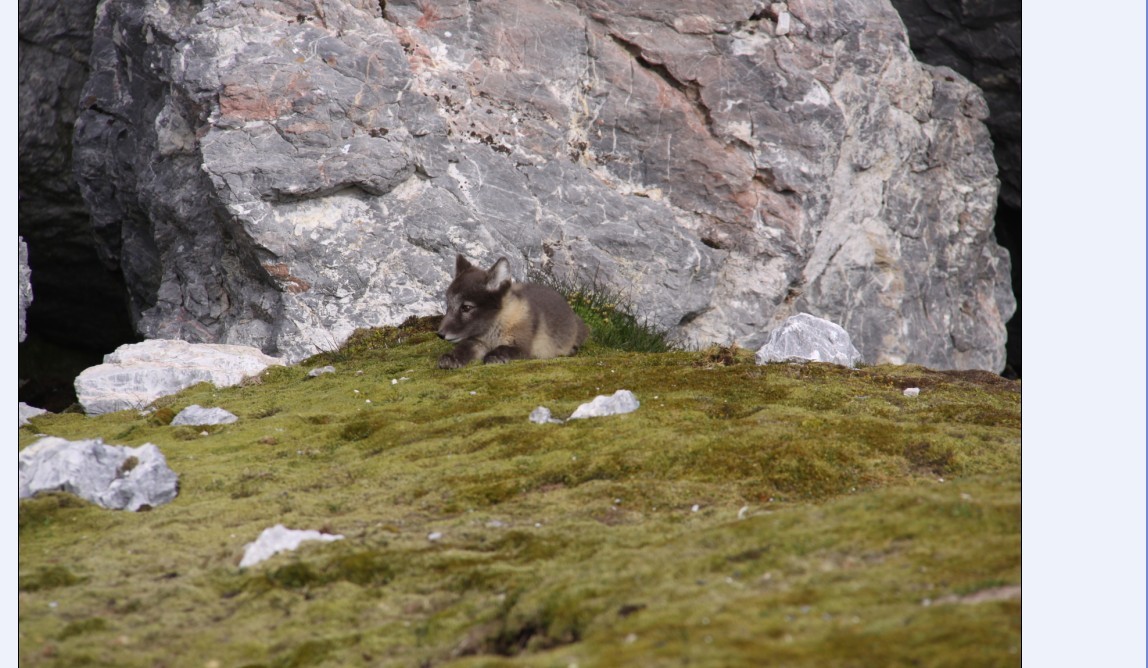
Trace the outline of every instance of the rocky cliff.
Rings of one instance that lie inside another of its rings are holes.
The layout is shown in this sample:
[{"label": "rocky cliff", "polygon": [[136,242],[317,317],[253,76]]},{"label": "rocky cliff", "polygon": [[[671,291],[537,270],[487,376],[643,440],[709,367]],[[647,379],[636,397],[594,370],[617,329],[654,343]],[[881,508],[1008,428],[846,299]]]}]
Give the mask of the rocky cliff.
[{"label": "rocky cliff", "polygon": [[1001,186],[993,236],[1008,250],[1011,260],[1012,284],[1018,307],[1007,324],[1008,335],[1006,375],[1019,376],[1021,369],[1021,259],[1022,162],[1021,121],[1022,111],[1021,78],[1021,0],[892,0],[892,4],[902,16],[914,54],[923,62],[950,67],[969,79],[983,90],[991,114],[985,121],[993,141]]},{"label": "rocky cliff", "polygon": [[639,313],[694,340],[760,345],[768,328],[796,312],[807,311],[843,324],[867,362],[917,362],[936,367],[1002,369],[1006,321],[1014,308],[1006,255],[990,234],[998,185],[981,92],[953,70],[920,65],[910,53],[901,20],[886,1],[664,3],[653,9],[602,0],[555,3],[516,2],[220,1],[194,5],[108,0],[100,5],[74,139],[75,173],[91,214],[101,255],[124,273],[135,326],[144,336],[255,345],[293,360],[336,345],[355,328],[436,312],[457,251],[484,262],[507,254],[520,277],[530,268],[621,290]]}]

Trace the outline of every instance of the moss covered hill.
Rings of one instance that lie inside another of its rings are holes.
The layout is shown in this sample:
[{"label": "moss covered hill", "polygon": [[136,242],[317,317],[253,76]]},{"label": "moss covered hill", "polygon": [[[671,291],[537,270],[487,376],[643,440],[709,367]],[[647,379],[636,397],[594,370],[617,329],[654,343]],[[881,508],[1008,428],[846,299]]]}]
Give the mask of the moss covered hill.
[{"label": "moss covered hill", "polygon": [[[359,332],[344,349],[296,367],[274,369],[239,388],[196,386],[165,400],[149,417],[130,411],[92,418],[77,414],[45,415],[19,431],[22,448],[44,434],[130,445],[155,442],[181,477],[181,493],[173,503],[141,514],[101,510],[66,494],[47,495],[20,502],[20,666],[761,666],[1016,666],[1020,664],[1020,386],[986,373],[883,366],[851,370],[822,364],[757,366],[744,350],[638,353],[592,344],[577,357],[440,371],[434,360],[449,348],[424,320],[400,328]],[[311,543],[250,568],[237,567],[245,545],[275,523],[345,535],[344,541]],[[530,424],[528,413],[541,404],[565,418],[578,404],[622,388],[634,391],[642,405],[635,413],[557,424]],[[190,404],[223,407],[241,417],[236,424],[205,428],[169,427],[172,413]],[[339,371],[308,380],[307,370],[329,362]],[[922,388],[916,399],[902,395],[906,387]]]}]

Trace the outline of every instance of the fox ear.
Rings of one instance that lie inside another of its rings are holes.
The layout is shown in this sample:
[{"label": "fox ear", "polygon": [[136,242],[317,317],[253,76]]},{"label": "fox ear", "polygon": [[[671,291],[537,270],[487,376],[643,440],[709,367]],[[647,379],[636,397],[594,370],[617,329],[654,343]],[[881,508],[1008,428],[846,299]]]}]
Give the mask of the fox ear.
[{"label": "fox ear", "polygon": [[464,272],[472,267],[471,263],[462,255],[458,253],[456,260],[456,276],[460,275]]},{"label": "fox ear", "polygon": [[500,257],[488,272],[487,289],[491,291],[498,291],[502,289],[504,284],[508,284],[511,280],[510,270],[508,260],[504,257]]}]

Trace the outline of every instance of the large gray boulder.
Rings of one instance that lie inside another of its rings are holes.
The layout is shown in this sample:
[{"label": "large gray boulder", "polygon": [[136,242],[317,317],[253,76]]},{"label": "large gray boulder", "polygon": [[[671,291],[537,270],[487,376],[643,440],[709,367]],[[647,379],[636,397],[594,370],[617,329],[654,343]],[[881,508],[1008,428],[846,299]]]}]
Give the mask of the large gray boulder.
[{"label": "large gray boulder", "polygon": [[150,340],[135,344],[127,344],[105,356],[104,363],[84,370],[74,381],[78,400],[87,414],[94,415],[129,409],[142,409],[160,397],[169,395],[201,382],[210,382],[219,387],[232,386],[251,376],[255,376],[270,366],[284,364],[281,360],[266,355],[257,349],[246,346],[219,344],[193,344],[178,340]]},{"label": "large gray boulder", "polygon": [[19,498],[27,498],[41,492],[68,492],[108,509],[136,511],[144,507],[154,508],[172,501],[178,495],[178,475],[167,466],[166,460],[158,447],[150,443],[137,447],[106,445],[100,438],[76,441],[55,437],[44,437],[19,453]]},{"label": "large gray boulder", "polygon": [[867,360],[1000,370],[1004,363],[1004,323],[1013,309],[1006,254],[990,236],[997,183],[981,92],[953,71],[919,65],[910,53],[901,21],[887,1],[810,0],[772,6],[750,0],[637,4],[613,0],[467,2],[210,0],[196,5],[105,0],[98,13],[88,81],[75,135],[76,170],[104,254],[122,266],[140,332],[149,337],[252,345],[294,361],[339,343],[357,327],[398,323],[408,316],[438,313],[456,252],[482,263],[506,254],[519,277],[532,269],[620,290],[640,315],[693,341],[760,346],[765,331],[798,311],[816,311],[850,329]]}]

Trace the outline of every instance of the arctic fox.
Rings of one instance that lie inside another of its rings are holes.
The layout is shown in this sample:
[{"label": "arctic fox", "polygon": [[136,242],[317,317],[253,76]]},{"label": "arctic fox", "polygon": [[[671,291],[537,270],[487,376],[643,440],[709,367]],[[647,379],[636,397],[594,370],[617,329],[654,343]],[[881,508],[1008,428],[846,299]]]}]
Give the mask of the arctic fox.
[{"label": "arctic fox", "polygon": [[515,359],[548,358],[575,353],[588,337],[589,329],[558,292],[546,286],[512,282],[508,260],[501,256],[487,272],[473,265],[460,254],[457,258],[455,276],[446,293],[447,309],[437,336],[457,345],[451,352],[440,357],[438,367],[446,369],[460,368],[480,357],[484,363],[502,363]]}]

